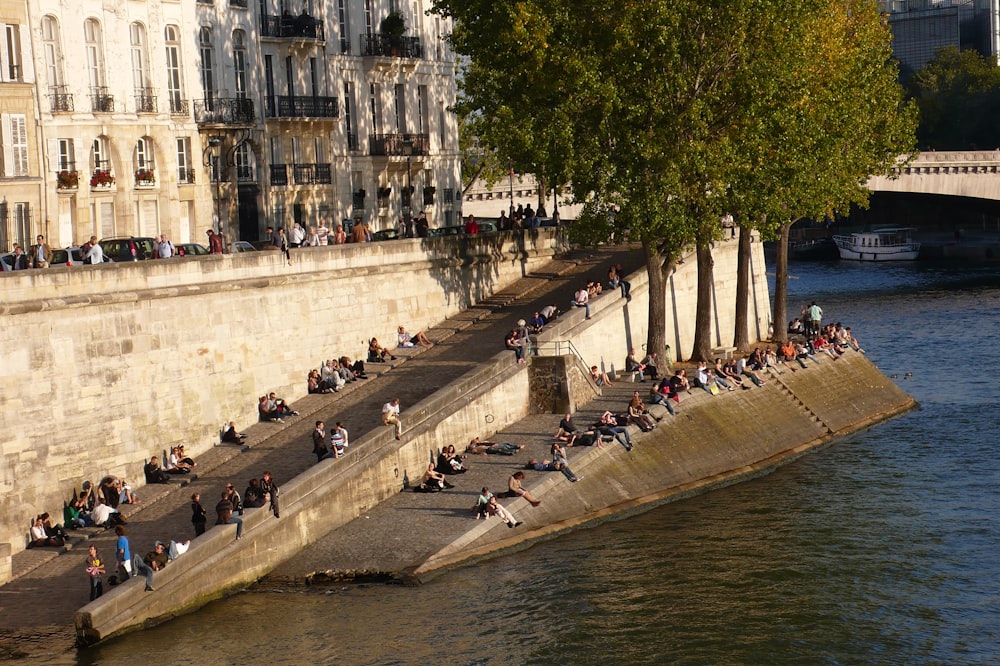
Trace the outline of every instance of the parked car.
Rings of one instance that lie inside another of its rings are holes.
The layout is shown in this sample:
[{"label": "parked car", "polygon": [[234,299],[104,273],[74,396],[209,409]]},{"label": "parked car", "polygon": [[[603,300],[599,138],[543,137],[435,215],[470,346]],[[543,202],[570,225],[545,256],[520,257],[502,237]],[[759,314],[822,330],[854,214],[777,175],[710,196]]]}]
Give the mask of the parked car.
[{"label": "parked car", "polygon": [[99,242],[107,259],[113,262],[125,262],[145,260],[155,256],[156,239],[148,237],[124,237],[118,238],[101,239]]},{"label": "parked car", "polygon": [[52,259],[50,263],[50,267],[70,265],[77,266],[84,264],[84,256],[80,247],[71,247],[63,249],[54,249]]},{"label": "parked car", "polygon": [[388,228],[373,233],[373,241],[379,241],[392,240],[400,238],[398,231],[394,228]]},{"label": "parked car", "polygon": [[478,233],[481,234],[495,233],[499,231],[499,226],[497,222],[488,220],[484,221],[477,219],[478,229]]},{"label": "parked car", "polygon": [[231,252],[235,253],[256,252],[257,250],[250,242],[244,241],[235,241],[231,247]]},{"label": "parked car", "polygon": [[210,254],[208,248],[196,243],[183,243],[175,246],[176,250],[176,256],[201,256]]},{"label": "parked car", "polygon": [[428,230],[428,237],[434,237],[455,236],[462,235],[464,232],[461,226],[448,226],[446,227],[432,228]]}]

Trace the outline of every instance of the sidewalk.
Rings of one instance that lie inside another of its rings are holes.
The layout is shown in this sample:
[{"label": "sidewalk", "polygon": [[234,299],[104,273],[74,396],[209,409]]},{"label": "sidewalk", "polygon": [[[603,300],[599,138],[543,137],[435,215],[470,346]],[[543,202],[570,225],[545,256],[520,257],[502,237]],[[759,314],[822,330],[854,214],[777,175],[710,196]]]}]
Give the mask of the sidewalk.
[{"label": "sidewalk", "polygon": [[[356,382],[339,394],[309,395],[293,405],[301,414],[283,424],[269,423],[240,428],[250,436],[245,447],[219,445],[199,456],[195,474],[179,483],[136,489],[142,503],[124,508],[129,521],[127,528],[133,554],[146,555],[156,540],[185,540],[193,537],[188,500],[192,492],[199,492],[212,520],[213,508],[225,483],[232,481],[242,493],[248,479],[270,469],[279,486],[315,463],[310,436],[315,420],[343,421],[353,440],[381,425],[380,406],[395,395],[401,399],[405,423],[406,409],[474,368],[481,359],[501,349],[504,336],[519,318],[529,318],[536,309],[553,302],[566,311],[574,291],[588,279],[605,280],[610,262],[621,263],[628,274],[643,266],[643,254],[634,247],[575,252],[551,262],[542,271],[527,276],[474,308],[460,313],[426,332],[436,346],[427,350],[398,350],[398,361],[386,364],[366,364],[370,380]],[[33,636],[49,635],[48,650],[73,645],[73,613],[88,601],[88,585],[82,568],[87,546],[96,544],[103,559],[113,559],[114,533],[104,530],[75,533],[68,553],[50,549],[27,550],[14,556],[14,579],[0,589],[0,651],[5,640],[30,641]],[[599,298],[619,298],[617,290]]]}]

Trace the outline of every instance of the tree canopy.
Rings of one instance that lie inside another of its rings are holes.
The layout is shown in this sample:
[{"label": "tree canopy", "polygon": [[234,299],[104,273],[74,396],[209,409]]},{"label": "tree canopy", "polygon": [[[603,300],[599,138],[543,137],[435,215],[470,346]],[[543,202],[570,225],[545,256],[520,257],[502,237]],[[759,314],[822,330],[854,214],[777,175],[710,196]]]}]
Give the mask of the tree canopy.
[{"label": "tree canopy", "polygon": [[693,357],[708,355],[710,322],[711,242],[721,236],[720,216],[732,210],[742,226],[759,226],[767,236],[776,236],[786,221],[867,200],[863,185],[869,174],[883,172],[912,145],[913,114],[903,106],[895,68],[889,64],[889,32],[869,0],[803,0],[792,4],[775,0],[677,1],[622,0],[613,6],[592,0],[438,0],[436,10],[455,17],[454,48],[471,59],[462,81],[460,109],[475,116],[478,137],[522,166],[538,170],[553,182],[572,182],[575,199],[586,203],[584,218],[574,229],[578,241],[597,242],[610,238],[640,240],[646,251],[650,281],[649,350],[663,349],[665,338],[665,281],[684,248],[695,245],[699,262],[699,303]]}]

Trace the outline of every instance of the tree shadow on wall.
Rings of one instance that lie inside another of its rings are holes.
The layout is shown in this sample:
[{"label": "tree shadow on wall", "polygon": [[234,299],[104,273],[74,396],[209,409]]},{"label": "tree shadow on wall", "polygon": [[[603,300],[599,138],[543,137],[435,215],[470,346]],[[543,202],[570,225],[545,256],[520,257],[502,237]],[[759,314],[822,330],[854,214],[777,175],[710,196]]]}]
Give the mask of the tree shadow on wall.
[{"label": "tree shadow on wall", "polygon": [[430,274],[441,286],[447,305],[463,310],[484,302],[496,292],[501,270],[510,273],[515,268],[519,277],[525,277],[528,273],[527,265],[528,255],[539,248],[539,231],[532,229],[512,232],[502,232],[470,236],[455,236],[423,239],[421,245],[431,259]]}]

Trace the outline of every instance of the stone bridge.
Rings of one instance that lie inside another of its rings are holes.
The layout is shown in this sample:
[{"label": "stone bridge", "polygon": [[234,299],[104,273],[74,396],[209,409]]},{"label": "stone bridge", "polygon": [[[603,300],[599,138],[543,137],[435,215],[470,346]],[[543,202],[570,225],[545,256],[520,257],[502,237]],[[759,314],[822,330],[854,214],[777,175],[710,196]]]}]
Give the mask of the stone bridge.
[{"label": "stone bridge", "polygon": [[1000,150],[988,151],[954,151],[921,153],[908,165],[897,170],[896,174],[890,177],[880,176],[869,179],[868,186],[873,192],[880,193],[884,192],[941,195],[991,200],[1000,200]]}]

